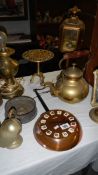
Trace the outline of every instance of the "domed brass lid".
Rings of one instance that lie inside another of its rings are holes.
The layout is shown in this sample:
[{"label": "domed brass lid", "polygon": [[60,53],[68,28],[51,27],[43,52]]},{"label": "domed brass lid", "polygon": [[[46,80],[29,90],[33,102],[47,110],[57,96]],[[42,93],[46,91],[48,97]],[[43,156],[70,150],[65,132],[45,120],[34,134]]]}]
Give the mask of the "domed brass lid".
[{"label": "domed brass lid", "polygon": [[71,78],[81,78],[83,76],[83,72],[78,68],[77,69],[76,64],[73,64],[73,65],[65,70],[64,73],[65,76]]},{"label": "domed brass lid", "polygon": [[68,112],[63,110],[57,109],[53,110],[51,110],[42,114],[35,124],[34,129],[34,135],[39,144],[40,144],[44,147],[48,149],[58,151],[62,151],[67,150],[72,148],[79,143],[81,136],[81,127],[79,123],[75,117],[75,116]]}]

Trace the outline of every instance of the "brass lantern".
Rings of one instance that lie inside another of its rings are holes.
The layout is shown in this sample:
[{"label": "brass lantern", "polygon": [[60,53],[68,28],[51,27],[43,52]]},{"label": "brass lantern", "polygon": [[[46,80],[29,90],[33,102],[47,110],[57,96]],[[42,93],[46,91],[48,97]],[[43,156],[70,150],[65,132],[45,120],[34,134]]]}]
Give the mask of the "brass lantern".
[{"label": "brass lantern", "polygon": [[71,17],[65,19],[61,25],[60,26],[60,45],[59,47],[61,52],[64,53],[73,51],[81,48],[83,41],[83,37],[85,30],[85,26],[84,22],[80,20],[78,16],[76,14],[81,10],[76,6],[72,7],[74,8],[69,9],[69,13],[70,11],[72,15],[71,16]]}]

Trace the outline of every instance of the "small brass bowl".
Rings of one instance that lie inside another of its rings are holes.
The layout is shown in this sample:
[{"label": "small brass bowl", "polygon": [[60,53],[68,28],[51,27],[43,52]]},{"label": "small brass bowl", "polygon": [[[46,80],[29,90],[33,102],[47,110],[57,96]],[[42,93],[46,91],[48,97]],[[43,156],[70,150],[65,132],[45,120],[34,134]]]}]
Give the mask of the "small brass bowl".
[{"label": "small brass bowl", "polygon": [[16,110],[15,118],[19,119],[20,120],[22,124],[29,122],[34,119],[37,113],[36,103],[34,99],[28,96],[18,96],[20,97],[15,97],[7,101],[5,105],[5,117],[8,118],[9,118],[9,111],[13,106]]}]

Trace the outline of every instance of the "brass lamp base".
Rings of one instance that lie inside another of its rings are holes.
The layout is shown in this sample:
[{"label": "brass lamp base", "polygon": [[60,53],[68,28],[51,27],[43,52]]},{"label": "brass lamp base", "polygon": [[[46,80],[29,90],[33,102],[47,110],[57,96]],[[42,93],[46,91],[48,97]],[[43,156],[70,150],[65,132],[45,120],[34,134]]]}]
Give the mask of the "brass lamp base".
[{"label": "brass lamp base", "polygon": [[21,84],[19,84],[16,80],[14,84],[8,84],[6,83],[1,86],[0,91],[3,98],[7,99],[12,98],[17,96],[21,96],[23,94],[24,90],[24,89]]},{"label": "brass lamp base", "polygon": [[92,108],[89,113],[90,118],[97,123],[98,123],[98,107],[94,107],[96,108]]}]

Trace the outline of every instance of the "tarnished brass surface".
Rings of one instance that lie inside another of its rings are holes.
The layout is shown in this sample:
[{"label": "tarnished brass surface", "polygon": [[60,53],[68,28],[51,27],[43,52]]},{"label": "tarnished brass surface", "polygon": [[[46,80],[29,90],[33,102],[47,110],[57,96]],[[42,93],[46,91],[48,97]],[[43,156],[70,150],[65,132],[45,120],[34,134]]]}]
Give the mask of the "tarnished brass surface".
[{"label": "tarnished brass surface", "polygon": [[15,148],[21,145],[22,141],[22,139],[20,139],[20,135],[19,135],[22,129],[22,125],[21,125],[20,121],[14,118],[9,118],[11,119],[7,118],[9,119],[4,120],[0,127],[0,147],[11,148]]},{"label": "tarnished brass surface", "polygon": [[33,50],[29,50],[23,53],[23,55],[22,55],[24,59],[26,59],[32,62],[42,62],[52,59],[54,56],[53,52],[49,51],[50,50],[39,49],[35,49]]},{"label": "tarnished brass surface", "polygon": [[15,51],[14,49],[6,47],[6,42],[7,38],[5,34],[2,32],[0,32],[0,76],[4,79],[5,83],[1,86],[0,91],[1,94],[3,98],[11,98],[13,97],[22,95],[24,90],[22,86],[22,85],[19,84],[14,77],[17,73],[18,71],[19,65],[17,61],[10,58],[10,55],[14,53]]},{"label": "tarnished brass surface", "polygon": [[60,28],[60,41],[59,48],[62,53],[68,52],[72,52],[73,51],[81,48],[83,44],[84,35],[85,29],[85,25],[83,21],[79,19],[77,15],[75,14],[81,10],[79,9],[75,6],[76,7],[74,7],[71,9],[69,9],[71,13],[71,16],[68,18],[67,18],[61,23]]},{"label": "tarnished brass surface", "polygon": [[[8,82],[8,80],[5,84],[4,82],[4,85],[1,86],[0,91],[3,98],[8,99],[18,96],[21,96],[23,94],[24,90],[23,86],[16,81],[16,79],[12,79],[15,81]],[[13,82],[15,83],[12,83]]]},{"label": "tarnished brass surface", "polygon": [[2,52],[0,50],[0,57],[4,56],[8,56],[8,57],[15,53],[15,49],[9,47],[5,47],[4,51],[3,49]]},{"label": "tarnished brass surface", "polygon": [[40,118],[39,118],[35,124],[34,129],[34,135],[39,144],[40,144],[45,148],[57,151],[62,151],[67,150],[72,148],[78,144],[81,138],[82,134],[82,130],[80,125],[75,116],[74,116],[70,113],[66,111],[58,109],[54,109],[56,110],[51,110],[47,112],[41,114]]}]

